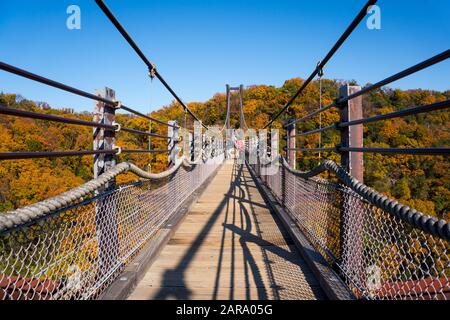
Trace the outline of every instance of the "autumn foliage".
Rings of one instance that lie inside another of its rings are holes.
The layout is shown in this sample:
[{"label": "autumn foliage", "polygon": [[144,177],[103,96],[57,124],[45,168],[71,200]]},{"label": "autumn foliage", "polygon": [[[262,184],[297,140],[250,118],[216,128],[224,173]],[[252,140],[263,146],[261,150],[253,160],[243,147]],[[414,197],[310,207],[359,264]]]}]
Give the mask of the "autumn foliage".
[{"label": "autumn foliage", "polygon": [[[364,159],[365,168],[364,183],[421,211],[449,220],[450,195],[449,158],[441,156],[426,156],[365,154]],[[92,156],[49,159],[41,159],[0,162],[0,212],[39,201],[62,192],[92,179]],[[2,116],[0,120],[0,152],[29,151],[92,150],[92,128],[16,117]],[[403,148],[426,147],[448,147],[450,143],[449,118],[448,110],[372,123],[364,127],[364,147],[392,147]],[[244,112],[247,125],[255,129],[263,128],[267,122],[289,99],[303,83],[302,79],[296,78],[287,81],[280,87],[260,85],[247,87],[244,94]],[[364,117],[376,115],[450,99],[450,91],[440,92],[425,90],[396,90],[384,88],[365,95],[363,99]],[[226,114],[226,99],[224,94],[217,94],[206,102],[193,102],[188,106],[207,125],[222,125]],[[304,116],[319,107],[319,83],[313,82],[281,118],[274,123],[274,128],[281,128],[283,121]],[[0,107],[10,107],[89,120],[93,117],[88,113],[68,114],[55,109],[41,110],[34,102],[22,99],[13,94],[0,94]],[[142,168],[156,172],[164,170],[167,165],[167,154],[122,154],[117,161],[130,161]],[[124,149],[167,148],[167,140],[152,138],[150,143],[148,136],[120,132],[117,143]],[[150,114],[163,121],[176,120],[183,126],[192,127],[192,120],[176,102]],[[298,169],[309,170],[325,158],[340,162],[339,155],[322,152],[320,160],[317,153],[298,153]],[[150,130],[150,123],[145,119],[120,113],[115,120],[125,127],[146,131]],[[340,81],[324,79],[323,84],[323,106],[331,103],[338,95]],[[333,130],[322,133],[322,147],[333,146],[339,143],[339,134]],[[298,138],[297,145],[307,148],[318,147],[319,134]],[[330,125],[339,120],[336,110],[331,109],[322,114],[322,126]],[[319,116],[298,125],[297,132],[312,130],[319,127]],[[231,121],[232,127],[239,127],[239,110],[234,106]],[[152,132],[167,134],[167,127],[153,123],[151,127]],[[137,179],[129,174],[118,177],[118,184]],[[238,102],[233,99],[233,106]]]}]

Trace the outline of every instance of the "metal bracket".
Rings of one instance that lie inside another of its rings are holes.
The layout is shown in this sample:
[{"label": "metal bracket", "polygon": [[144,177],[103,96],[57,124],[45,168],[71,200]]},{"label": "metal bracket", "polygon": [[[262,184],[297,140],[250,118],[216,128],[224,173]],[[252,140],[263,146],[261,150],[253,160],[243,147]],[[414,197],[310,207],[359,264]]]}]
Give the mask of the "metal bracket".
[{"label": "metal bracket", "polygon": [[323,69],[324,68],[320,67],[321,62],[320,60],[317,64],[316,69],[318,73],[316,74],[320,77],[318,78],[322,78],[324,74]]},{"label": "metal bracket", "polygon": [[113,149],[113,150],[117,150],[116,153],[116,155],[120,155],[122,152],[122,148],[118,146],[114,146]]},{"label": "metal bracket", "polygon": [[117,100],[113,101],[117,104],[113,107],[116,109],[121,109],[122,107],[122,102]]},{"label": "metal bracket", "polygon": [[339,122],[335,122],[333,126],[334,126],[334,129],[338,131],[342,131],[344,128],[345,127],[341,127],[340,124],[342,122],[337,121]]},{"label": "metal bracket", "polygon": [[116,127],[115,132],[120,132],[122,127],[121,126],[120,124],[114,121],[112,124],[112,125]]},{"label": "metal bracket", "polygon": [[153,80],[156,76],[157,68],[156,70],[156,65],[152,63],[151,64],[151,68],[149,68],[149,77]]},{"label": "metal bracket", "polygon": [[345,104],[343,102],[339,101],[345,97],[339,96],[341,97],[336,98],[334,101],[334,103],[338,109],[341,109],[345,107]]}]

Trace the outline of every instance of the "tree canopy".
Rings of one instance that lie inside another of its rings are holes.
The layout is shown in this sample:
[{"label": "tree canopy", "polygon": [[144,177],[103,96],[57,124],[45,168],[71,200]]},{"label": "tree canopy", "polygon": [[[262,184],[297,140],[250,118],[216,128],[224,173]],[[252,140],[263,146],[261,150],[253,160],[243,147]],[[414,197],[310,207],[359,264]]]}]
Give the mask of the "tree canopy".
[{"label": "tree canopy", "polygon": [[[449,219],[450,196],[449,159],[443,156],[425,156],[364,154],[364,183],[383,193],[428,214]],[[92,179],[92,156],[49,159],[36,159],[0,162],[0,212],[39,201],[62,192]],[[37,151],[88,150],[92,148],[92,128],[51,122],[47,121],[5,116],[0,119],[0,152]],[[403,148],[426,147],[448,147],[450,143],[449,120],[448,110],[371,123],[364,127],[364,147],[392,147]],[[262,85],[248,86],[244,93],[244,113],[247,125],[254,129],[261,129],[280,109],[298,89],[304,81],[298,77],[287,81],[280,87]],[[364,117],[372,116],[450,99],[450,90],[443,92],[427,90],[404,90],[383,88],[364,95],[363,100]],[[292,118],[299,118],[319,108],[319,83],[314,80],[290,107],[274,124],[273,128],[281,128],[283,121]],[[223,124],[226,114],[226,94],[218,93],[206,102],[192,102],[187,105],[207,126]],[[92,120],[92,115],[88,113],[70,113],[50,108],[40,108],[37,103],[22,98],[14,94],[0,94],[0,107],[8,107]],[[124,154],[119,156],[119,161],[130,161],[142,168],[156,172],[166,169],[167,164],[167,154]],[[150,114],[161,121],[177,120],[181,127],[185,125],[185,113],[178,103],[174,102]],[[149,147],[149,137],[122,132],[118,136],[117,144],[124,149],[145,149]],[[298,168],[302,170],[311,169],[324,159],[331,159],[339,163],[339,155],[332,153],[322,153],[320,160],[317,154],[298,152]],[[118,114],[116,119],[122,126],[145,131],[150,130],[149,120],[124,114]],[[323,79],[323,106],[331,103],[338,94],[342,81]],[[301,147],[310,148],[319,146],[319,134],[298,138],[297,144]],[[339,143],[339,133],[332,131],[322,133],[322,147],[333,146]],[[323,113],[321,118],[322,126],[329,126],[339,120],[337,111],[332,109]],[[297,125],[297,131],[302,132],[319,128],[319,116]],[[167,149],[167,140],[151,138],[151,146],[155,149]],[[235,106],[231,115],[231,127],[239,126],[239,111]],[[151,130],[155,133],[167,134],[167,127],[153,123]],[[118,177],[118,183],[124,183],[137,179],[132,174]],[[186,125],[192,128],[192,119],[187,115]]]}]

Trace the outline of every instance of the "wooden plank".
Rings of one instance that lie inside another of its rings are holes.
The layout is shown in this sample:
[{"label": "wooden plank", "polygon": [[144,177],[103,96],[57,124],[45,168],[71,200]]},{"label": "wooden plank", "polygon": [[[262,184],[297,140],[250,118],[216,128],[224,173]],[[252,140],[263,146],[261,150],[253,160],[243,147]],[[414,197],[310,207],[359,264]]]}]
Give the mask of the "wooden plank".
[{"label": "wooden plank", "polygon": [[[288,213],[278,202],[273,196],[268,188],[259,180],[259,186],[271,207],[277,214],[289,232],[300,250],[302,255],[319,282],[329,299],[336,300],[351,300],[355,299],[353,295],[345,284],[306,238]],[[254,178],[260,180],[257,176]]]},{"label": "wooden plank", "polygon": [[199,197],[211,181],[214,174],[203,182],[203,183],[191,196],[186,199],[165,223],[161,230],[156,233],[152,239],[138,255],[134,258],[132,263],[126,267],[124,271],[108,288],[99,298],[101,300],[122,300],[128,297],[141,279],[145,276],[148,269],[157,258],[166,244],[177,229],[191,207]]},{"label": "wooden plank", "polygon": [[227,161],[201,196],[191,208],[185,219],[129,298],[134,299],[321,299],[325,297],[317,281],[307,264],[299,254],[289,234],[264,201],[246,167],[237,165],[232,161]]}]

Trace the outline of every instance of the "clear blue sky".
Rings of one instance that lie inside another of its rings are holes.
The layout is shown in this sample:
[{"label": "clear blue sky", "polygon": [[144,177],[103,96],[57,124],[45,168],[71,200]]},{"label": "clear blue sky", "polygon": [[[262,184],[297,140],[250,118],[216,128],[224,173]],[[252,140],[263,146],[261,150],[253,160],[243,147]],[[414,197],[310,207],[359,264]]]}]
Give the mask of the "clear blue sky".
[{"label": "clear blue sky", "polygon": [[[160,72],[186,102],[208,100],[214,93],[223,91],[226,83],[237,85],[267,84],[279,86],[287,79],[294,77],[307,77],[367,0],[324,1],[310,0],[202,0],[165,0],[139,1],[107,0],[109,6],[141,47],[145,54],[157,65]],[[0,60],[91,92],[103,86],[108,86],[116,90],[119,100],[146,113],[170,102],[171,97],[156,80],[151,83],[148,78],[146,68],[92,0],[25,0],[5,1],[0,2]],[[381,0],[382,30],[369,30],[364,21],[325,68],[326,77],[341,79],[355,79],[361,84],[372,83],[443,51],[450,48],[450,0],[415,1],[399,0]],[[0,91],[19,93],[29,99],[49,102],[54,107],[73,107],[77,110],[91,110],[93,103],[88,100],[0,71]],[[441,90],[450,89],[450,60],[392,84],[398,88],[427,88]],[[80,5],[82,12],[82,29],[70,31],[66,27],[66,8],[71,4]]]}]

